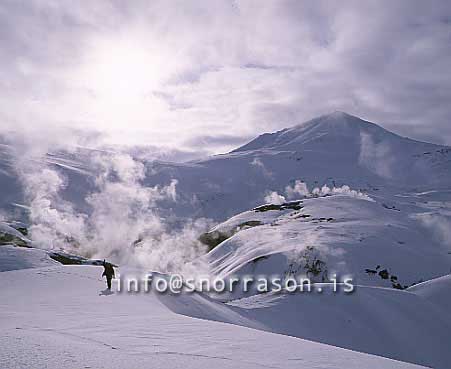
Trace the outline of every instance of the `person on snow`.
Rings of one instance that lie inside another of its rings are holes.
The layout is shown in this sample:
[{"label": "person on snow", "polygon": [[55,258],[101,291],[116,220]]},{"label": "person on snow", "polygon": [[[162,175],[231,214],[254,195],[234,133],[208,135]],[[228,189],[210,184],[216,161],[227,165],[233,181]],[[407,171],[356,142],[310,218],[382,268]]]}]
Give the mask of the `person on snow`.
[{"label": "person on snow", "polygon": [[115,274],[114,269],[112,264],[107,262],[104,260],[102,264],[104,268],[104,273],[103,271],[102,277],[104,276],[106,277],[108,290],[111,290],[111,281],[114,276],[115,278]]}]

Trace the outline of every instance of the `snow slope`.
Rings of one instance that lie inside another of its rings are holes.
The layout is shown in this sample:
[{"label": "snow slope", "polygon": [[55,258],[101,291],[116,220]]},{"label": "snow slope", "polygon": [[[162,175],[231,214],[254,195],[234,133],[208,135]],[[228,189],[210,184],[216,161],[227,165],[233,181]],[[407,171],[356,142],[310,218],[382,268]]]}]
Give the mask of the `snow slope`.
[{"label": "snow slope", "polygon": [[27,248],[10,245],[2,245],[0,248],[0,272],[23,269],[57,265],[59,264],[50,258],[47,251],[34,248]]},{"label": "snow slope", "polygon": [[[224,240],[205,256],[213,274],[225,279],[249,276],[279,276],[306,275],[315,281],[327,280],[334,272],[341,276],[351,276],[356,287],[353,294],[331,294],[329,285],[315,283],[312,293],[279,294],[271,293],[258,294],[255,288],[246,293],[239,288],[232,293],[213,295],[216,300],[225,301],[247,320],[239,324],[284,334],[438,368],[448,368],[451,364],[451,355],[448,347],[451,342],[450,285],[449,273],[451,262],[447,247],[421,226],[417,218],[439,207],[445,215],[449,210],[448,193],[437,192],[426,194],[441,202],[418,200],[424,198],[425,194],[394,196],[388,207],[385,197],[375,195],[374,199],[349,193],[335,194],[329,196],[311,197],[277,206],[267,205],[239,214],[216,226],[209,233],[211,239]],[[313,260],[321,260],[320,272],[316,276],[308,272]],[[175,312],[186,313],[183,303],[171,307]],[[203,309],[193,310],[188,315],[202,317]],[[221,321],[230,321],[219,312],[214,318]],[[421,280],[429,280],[404,290],[400,290]],[[322,287],[323,293],[315,292],[317,287]]]},{"label": "snow slope", "polygon": [[[423,214],[425,204],[418,205],[405,196],[389,203],[398,210],[385,207],[385,201],[375,197],[374,201],[342,194],[304,199],[299,204],[300,209],[270,210],[265,211],[253,210],[239,214],[211,229],[210,234],[218,233],[229,236],[231,228],[240,230],[214,248],[205,258],[209,263],[212,273],[226,279],[234,276],[255,275],[305,275],[319,282],[329,279],[335,273],[340,278],[350,274],[356,284],[373,286],[405,288],[415,283],[448,274],[451,266],[451,257],[446,246],[418,222],[416,214]],[[308,274],[307,264],[311,265],[316,258],[321,263],[317,275]],[[238,289],[235,294],[220,296],[224,299],[234,299],[243,296]],[[255,226],[240,229],[240,225],[252,224]]]},{"label": "snow slope", "polygon": [[450,315],[451,309],[451,275],[447,275],[442,277],[430,280],[416,285],[409,288],[408,291],[413,293],[432,303]]},{"label": "snow slope", "polygon": [[2,288],[0,292],[0,322],[2,329],[0,340],[0,368],[26,368],[30,367],[49,368],[206,368],[300,368],[415,368],[419,366],[355,352],[291,337],[273,334],[234,325],[196,319],[171,313],[153,294],[132,295],[119,293],[109,294],[104,291],[104,283],[100,280],[101,268],[90,266],[66,266],[60,267],[20,270],[0,273]]},{"label": "snow slope", "polygon": [[[333,293],[331,285],[320,283],[314,286],[312,292],[280,293],[264,293],[223,304],[202,294],[181,295],[176,297],[166,296],[160,299],[174,312],[188,316],[242,325],[253,328],[301,338],[345,348],[436,368],[449,368],[451,361],[451,353],[448,348],[451,341],[451,315],[433,304],[428,299],[410,292],[378,287],[355,286],[355,292],[351,294]],[[448,286],[439,290],[443,294],[449,294]]]},{"label": "snow slope", "polygon": [[[451,361],[449,346],[451,339],[451,315],[447,312],[442,312],[429,301],[409,292],[383,288],[358,286],[352,295],[333,294],[330,287],[320,285],[323,289],[323,293],[271,294],[263,294],[231,302],[232,306],[248,310],[252,316],[253,321],[262,324],[266,330],[345,348],[424,365],[436,368],[449,368]],[[449,289],[441,289],[443,294],[449,293]]]},{"label": "snow slope", "polygon": [[283,192],[285,187],[301,179],[311,188],[325,184],[338,187],[346,184],[355,189],[364,189],[370,193],[387,192],[408,192],[435,189],[449,189],[451,185],[451,148],[412,140],[394,134],[376,125],[344,113],[336,112],[274,133],[261,135],[246,145],[226,154],[184,164],[153,163],[148,165],[152,172],[145,181],[150,184],[166,183],[172,178],[178,178],[180,196],[178,210],[183,215],[191,214],[222,220],[260,204],[268,190]]},{"label": "snow slope", "polygon": [[24,203],[24,198],[22,188],[14,168],[15,163],[11,151],[12,150],[11,146],[1,142],[1,136],[0,138],[0,187],[1,191],[0,202],[0,209],[4,211],[12,211],[15,203]]},{"label": "snow slope", "polygon": [[[240,289],[229,295],[209,296],[199,294],[176,296],[105,294],[99,276],[102,270],[91,266],[59,267],[41,250],[0,245],[0,270],[43,267],[45,268],[0,272],[0,317],[3,334],[0,340],[0,367],[28,367],[32,361],[38,367],[204,367],[241,367],[401,368],[414,366],[304,340],[311,340],[444,369],[451,367],[448,347],[450,342],[449,287],[450,255],[451,193],[451,148],[411,140],[391,133],[376,125],[342,113],[333,113],[272,134],[265,134],[230,153],[181,164],[145,161],[146,175],[140,182],[144,186],[167,185],[176,178],[177,201],[160,202],[158,211],[169,221],[207,217],[221,222],[204,237],[216,247],[201,259],[209,265],[212,276],[227,278],[235,275],[310,274],[314,281],[328,280],[332,273],[351,276],[359,286],[353,295],[310,294],[244,294]],[[85,198],[95,190],[93,158],[97,151],[86,149],[52,152],[41,158],[31,158],[29,162],[17,161],[17,148],[3,142],[0,146],[0,213],[13,211],[18,220],[26,220],[27,201],[22,188],[24,179],[17,174],[29,167],[45,165],[59,172],[65,179],[61,193],[78,211],[92,212]],[[293,190],[300,180],[311,189],[325,185],[340,189],[326,197],[321,190],[304,198]],[[254,211],[273,190],[273,198],[300,202],[278,208],[274,203]],[[359,192],[343,191],[344,184]]]},{"label": "snow slope", "polygon": [[[160,204],[176,216],[193,218],[204,217],[222,221],[238,213],[259,205],[268,191],[282,192],[286,186],[301,178],[311,188],[325,184],[338,186],[347,185],[355,189],[363,189],[371,193],[385,192],[392,193],[449,189],[451,185],[451,148],[412,140],[394,134],[374,124],[344,113],[337,112],[273,133],[264,134],[247,144],[229,153],[186,163],[172,163],[156,161],[144,161],[147,171],[143,184],[147,186],[166,185],[177,178],[177,203]],[[44,158],[33,158],[36,163],[41,162],[54,168],[67,177],[67,186],[63,192],[64,197],[69,200],[80,210],[90,211],[84,199],[95,188],[91,176],[95,172],[91,159],[100,151],[77,147],[70,152],[58,151],[47,154]],[[5,143],[0,146],[0,183],[3,193],[0,203],[0,209],[10,209],[12,203],[25,203],[17,173],[24,164],[15,162],[15,157],[21,158],[18,148]]]}]

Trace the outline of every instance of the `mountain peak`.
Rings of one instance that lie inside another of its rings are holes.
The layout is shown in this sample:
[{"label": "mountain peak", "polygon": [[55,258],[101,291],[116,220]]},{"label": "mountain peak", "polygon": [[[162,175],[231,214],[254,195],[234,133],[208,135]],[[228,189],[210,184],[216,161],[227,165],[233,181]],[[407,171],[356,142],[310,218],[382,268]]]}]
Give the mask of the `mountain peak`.
[{"label": "mountain peak", "polygon": [[337,119],[343,119],[354,118],[361,119],[355,116],[354,116],[342,111],[337,110],[333,112],[328,114],[323,115],[323,117],[325,117]]},{"label": "mountain peak", "polygon": [[317,117],[310,120],[297,125],[291,128],[323,125],[329,128],[336,126],[346,126],[348,123],[354,126],[369,127],[377,127],[380,129],[384,129],[379,126],[373,123],[364,120],[356,116],[340,111],[334,111],[334,112]]},{"label": "mountain peak", "polygon": [[394,134],[375,124],[361,119],[357,117],[341,111],[334,111],[334,112],[320,116],[300,124],[272,133],[266,133],[261,135],[252,141],[233,151],[244,151],[267,148],[276,148],[291,149],[295,146],[312,142],[327,137],[332,140],[339,141],[346,137],[360,138],[361,132],[378,135],[394,135]]},{"label": "mountain peak", "polygon": [[289,130],[294,129],[299,133],[303,133],[310,130],[314,130],[319,132],[343,136],[356,135],[356,134],[360,135],[361,131],[373,134],[383,134],[383,132],[387,134],[393,134],[377,124],[373,123],[341,111],[335,111],[335,112],[318,117],[288,129]]}]

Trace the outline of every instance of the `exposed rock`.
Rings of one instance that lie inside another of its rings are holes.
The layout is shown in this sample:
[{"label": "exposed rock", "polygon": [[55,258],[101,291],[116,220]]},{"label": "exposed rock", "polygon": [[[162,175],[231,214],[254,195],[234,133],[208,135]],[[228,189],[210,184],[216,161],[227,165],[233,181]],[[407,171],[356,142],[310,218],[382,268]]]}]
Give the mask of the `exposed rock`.
[{"label": "exposed rock", "polygon": [[213,250],[219,244],[231,237],[238,232],[242,230],[262,225],[263,223],[257,220],[252,220],[241,223],[233,229],[226,232],[222,232],[218,230],[207,232],[200,235],[199,240],[201,242],[209,247],[209,251]]},{"label": "exposed rock", "polygon": [[307,246],[305,250],[295,259],[289,264],[288,269],[285,273],[285,277],[294,276],[299,274],[303,274],[310,278],[312,282],[324,282],[328,280],[328,273],[327,266],[325,262],[319,258],[320,254],[316,248],[312,246]]},{"label": "exposed rock", "polygon": [[377,275],[382,279],[387,280],[389,279],[391,283],[393,288],[398,289],[405,289],[409,287],[410,286],[404,286],[399,283],[398,278],[396,275],[390,274],[388,270],[386,269],[381,270],[377,272],[381,267],[379,264],[375,269],[365,269],[365,272],[370,275],[374,275],[373,276]]},{"label": "exposed rock", "polygon": [[4,232],[0,232],[0,245],[5,245],[10,244],[21,247],[30,247],[27,242],[27,241],[9,233]]},{"label": "exposed rock", "polygon": [[293,201],[285,203],[279,205],[273,204],[268,204],[257,207],[253,209],[256,212],[264,212],[274,210],[280,210],[278,211],[291,209],[294,210],[300,210],[304,206],[300,205],[303,202],[299,200],[300,201]]},{"label": "exposed rock", "polygon": [[385,269],[380,271],[378,272],[380,273],[378,273],[381,278],[383,279],[387,279],[389,278],[389,274],[387,270]]}]

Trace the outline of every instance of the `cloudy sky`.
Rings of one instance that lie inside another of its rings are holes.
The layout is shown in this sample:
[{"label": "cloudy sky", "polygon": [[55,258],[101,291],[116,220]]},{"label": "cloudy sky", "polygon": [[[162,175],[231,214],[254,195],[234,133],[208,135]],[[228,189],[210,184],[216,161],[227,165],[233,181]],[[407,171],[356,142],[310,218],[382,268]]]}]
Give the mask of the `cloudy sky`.
[{"label": "cloudy sky", "polygon": [[341,110],[378,123],[403,135],[438,143],[451,144],[451,1],[179,1],[121,1],[1,0],[0,5],[0,127],[3,132],[15,130],[31,137],[38,134],[67,137],[66,128],[79,132],[90,131],[89,137],[100,137],[110,143],[177,147],[188,150],[222,151],[232,148],[258,134],[283,128],[334,110]]}]

